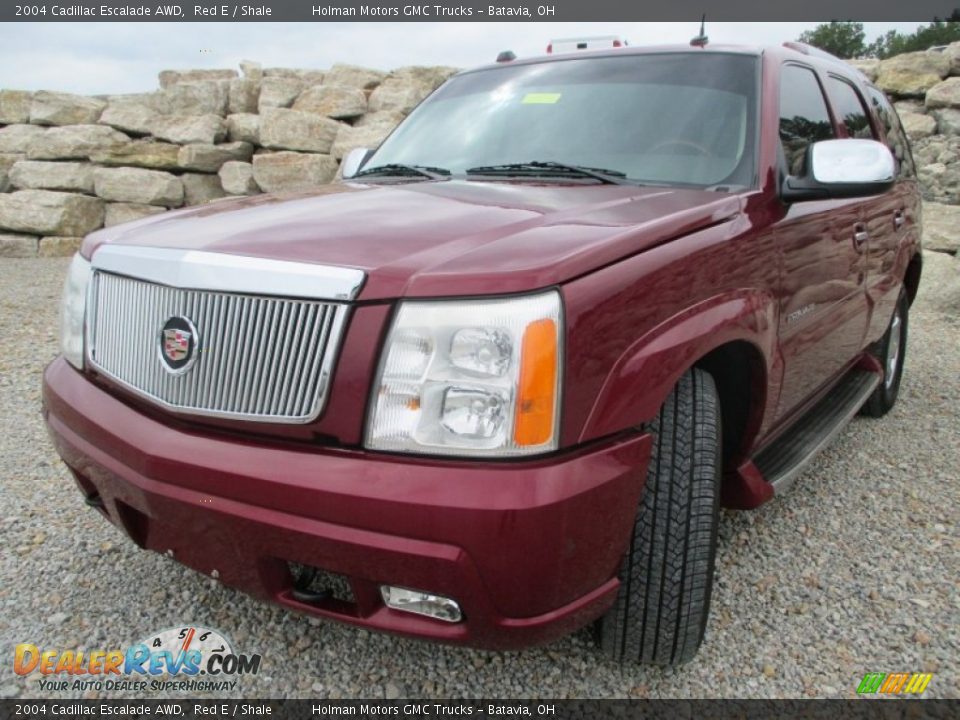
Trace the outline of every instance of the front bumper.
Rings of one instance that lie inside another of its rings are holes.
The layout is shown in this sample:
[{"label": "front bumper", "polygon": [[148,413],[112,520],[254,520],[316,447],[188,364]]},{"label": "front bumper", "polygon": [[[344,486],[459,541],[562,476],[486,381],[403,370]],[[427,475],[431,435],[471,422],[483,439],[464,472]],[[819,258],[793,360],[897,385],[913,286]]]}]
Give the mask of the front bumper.
[{"label": "front bumper", "polygon": [[[44,372],[44,414],[53,442],[87,498],[141,547],[172,554],[178,561],[255,596],[304,612],[378,630],[490,648],[515,648],[547,642],[587,624],[610,608],[618,589],[617,570],[630,534],[650,451],[650,435],[636,435],[545,459],[514,462],[473,462],[397,457],[356,450],[264,441],[172,427],[142,414],[95,385],[60,358]],[[465,618],[455,625],[386,608],[379,595],[380,584],[408,587],[455,598]],[[309,604],[294,599],[291,561],[346,577],[352,597],[335,597]]]}]

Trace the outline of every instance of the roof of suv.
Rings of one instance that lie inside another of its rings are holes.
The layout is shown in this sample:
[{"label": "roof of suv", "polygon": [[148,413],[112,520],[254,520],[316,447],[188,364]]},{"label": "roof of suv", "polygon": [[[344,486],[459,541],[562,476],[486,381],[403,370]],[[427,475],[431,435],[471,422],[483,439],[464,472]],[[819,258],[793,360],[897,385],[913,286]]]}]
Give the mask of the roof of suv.
[{"label": "roof of suv", "polygon": [[617,57],[625,55],[664,54],[665,53],[717,53],[751,55],[760,55],[766,49],[758,46],[728,45],[710,45],[706,47],[695,47],[685,44],[663,45],[631,46],[619,48],[606,48],[595,50],[585,50],[572,53],[538,55],[525,58],[519,58],[508,63],[492,63],[469,69],[464,72],[510,66],[554,62],[560,62],[582,58]]},{"label": "roof of suv", "polygon": [[782,45],[758,46],[713,44],[702,47],[685,44],[634,46],[619,48],[608,48],[555,55],[542,55],[519,59],[506,63],[493,63],[468,70],[464,73],[519,65],[561,62],[573,59],[587,58],[616,57],[626,55],[661,54],[672,53],[708,53],[750,55],[756,56],[771,54],[783,59],[793,59],[826,68],[841,69],[858,76],[863,75],[858,70],[841,59],[837,58],[815,48],[805,46],[801,43],[791,43]]}]

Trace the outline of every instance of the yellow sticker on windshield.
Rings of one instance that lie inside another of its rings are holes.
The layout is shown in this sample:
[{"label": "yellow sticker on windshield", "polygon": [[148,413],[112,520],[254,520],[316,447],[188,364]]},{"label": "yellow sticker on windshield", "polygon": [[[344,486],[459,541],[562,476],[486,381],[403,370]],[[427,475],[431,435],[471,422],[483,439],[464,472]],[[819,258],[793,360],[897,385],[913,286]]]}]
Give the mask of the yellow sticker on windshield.
[{"label": "yellow sticker on windshield", "polygon": [[524,97],[522,101],[523,104],[554,104],[558,102],[561,97],[562,93],[527,93]]}]

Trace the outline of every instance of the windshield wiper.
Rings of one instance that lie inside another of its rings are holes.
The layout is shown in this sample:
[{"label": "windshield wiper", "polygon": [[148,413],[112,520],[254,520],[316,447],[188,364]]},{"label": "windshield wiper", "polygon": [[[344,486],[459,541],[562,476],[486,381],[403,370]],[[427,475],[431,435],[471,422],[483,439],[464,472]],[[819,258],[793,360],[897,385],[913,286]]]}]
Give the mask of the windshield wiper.
[{"label": "windshield wiper", "polygon": [[351,179],[363,176],[416,176],[425,177],[434,180],[448,179],[450,175],[450,171],[444,168],[425,166],[390,163],[362,170],[354,175]]},{"label": "windshield wiper", "polygon": [[467,170],[467,175],[492,175],[537,176],[563,175],[593,178],[609,184],[634,184],[626,179],[626,174],[616,170],[561,163],[554,161],[531,161],[526,162],[474,167]]}]

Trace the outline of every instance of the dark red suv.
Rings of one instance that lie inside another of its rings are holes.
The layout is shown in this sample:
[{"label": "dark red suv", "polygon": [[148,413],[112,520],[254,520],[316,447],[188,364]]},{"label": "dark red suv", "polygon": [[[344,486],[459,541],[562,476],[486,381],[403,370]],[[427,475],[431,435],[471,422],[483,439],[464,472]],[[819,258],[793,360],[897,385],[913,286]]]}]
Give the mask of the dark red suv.
[{"label": "dark red suv", "polygon": [[504,63],[456,75],[416,109],[378,149],[349,156],[341,183],[309,193],[250,198],[173,212],[91,234],[70,268],[64,299],[63,354],[45,372],[44,410],[53,440],[88,502],[140,544],[259,597],[307,613],[381,630],[496,649],[543,643],[595,621],[602,646],[615,659],[664,663],[689,661],[702,641],[708,615],[720,504],[752,509],[783,490],[856,411],[880,417],[895,403],[903,367],[908,310],[920,280],[920,200],[912,159],[896,114],[883,94],[848,64],[801,46],[756,49],[708,46],[622,49]]}]

